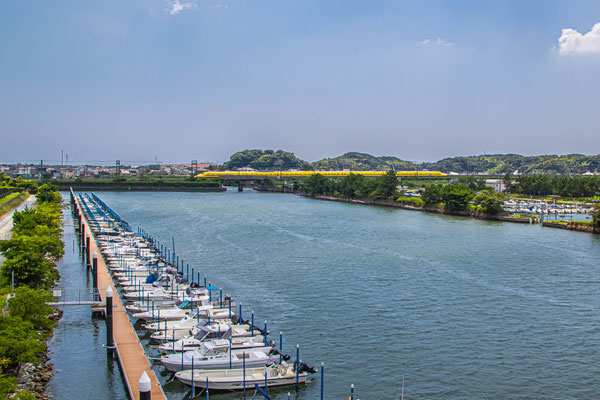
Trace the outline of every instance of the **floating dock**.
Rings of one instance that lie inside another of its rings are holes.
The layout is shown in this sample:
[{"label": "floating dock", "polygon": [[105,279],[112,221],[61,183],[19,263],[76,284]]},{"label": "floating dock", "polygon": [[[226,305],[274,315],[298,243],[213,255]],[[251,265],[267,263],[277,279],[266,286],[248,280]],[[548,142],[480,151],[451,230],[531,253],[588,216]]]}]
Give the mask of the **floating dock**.
[{"label": "floating dock", "polygon": [[105,291],[109,286],[114,293],[113,300],[113,312],[115,349],[131,399],[140,399],[139,380],[145,371],[151,382],[151,399],[167,399],[141,344],[134,328],[129,319],[124,306],[119,296],[105,262],[85,212],[83,206],[78,198],[74,196],[76,207],[80,210],[85,231],[90,233],[90,254],[96,252],[98,256],[97,263],[97,281],[99,293],[102,302],[105,302]]}]

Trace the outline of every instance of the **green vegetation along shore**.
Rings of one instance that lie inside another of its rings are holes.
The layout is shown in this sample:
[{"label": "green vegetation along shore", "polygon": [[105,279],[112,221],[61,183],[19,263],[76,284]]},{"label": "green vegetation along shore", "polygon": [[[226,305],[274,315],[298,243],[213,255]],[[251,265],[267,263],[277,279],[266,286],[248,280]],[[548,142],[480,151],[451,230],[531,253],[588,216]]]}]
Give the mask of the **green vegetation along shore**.
[{"label": "green vegetation along shore", "polygon": [[[367,204],[391,206],[438,213],[466,216],[485,219],[494,219],[510,221],[526,221],[530,218],[509,218],[505,215],[503,205],[509,194],[495,192],[491,187],[487,187],[484,179],[473,177],[460,177],[456,183],[429,183],[421,192],[421,197],[416,197],[397,190],[399,181],[394,171],[389,171],[384,175],[375,179],[370,179],[358,174],[351,174],[342,178],[329,178],[317,173],[301,181],[295,182],[294,188],[296,193],[311,196],[318,199],[344,201]],[[600,203],[596,203],[592,221],[569,225],[569,229],[600,233]]]},{"label": "green vegetation along shore", "polygon": [[0,297],[2,306],[0,316],[0,398],[8,398],[25,400],[39,398],[43,389],[40,379],[41,375],[49,376],[46,364],[46,340],[52,335],[54,323],[61,315],[47,302],[52,302],[53,298],[49,291],[59,278],[56,263],[64,255],[64,244],[62,240],[61,198],[54,185],[44,184],[37,189],[37,203],[34,209],[26,209],[13,215],[12,239],[0,241],[0,251],[6,259],[0,267]]}]

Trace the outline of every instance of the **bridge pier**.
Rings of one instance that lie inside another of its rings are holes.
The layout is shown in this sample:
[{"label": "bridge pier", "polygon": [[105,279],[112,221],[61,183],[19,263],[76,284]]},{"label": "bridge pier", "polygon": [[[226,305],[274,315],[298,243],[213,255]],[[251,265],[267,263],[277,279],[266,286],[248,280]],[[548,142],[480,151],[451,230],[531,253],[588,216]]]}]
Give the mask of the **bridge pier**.
[{"label": "bridge pier", "polygon": [[244,186],[242,182],[238,182],[238,192],[243,192]]}]

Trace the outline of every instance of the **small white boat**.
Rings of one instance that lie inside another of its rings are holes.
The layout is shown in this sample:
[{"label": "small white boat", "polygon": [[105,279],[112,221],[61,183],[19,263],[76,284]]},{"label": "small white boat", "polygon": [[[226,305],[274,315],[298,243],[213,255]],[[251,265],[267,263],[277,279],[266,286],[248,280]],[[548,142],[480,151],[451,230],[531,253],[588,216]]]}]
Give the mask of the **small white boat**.
[{"label": "small white boat", "polygon": [[182,353],[175,353],[161,357],[160,361],[167,369],[174,372],[192,368],[192,364],[199,369],[222,369],[230,367],[232,368],[242,368],[245,361],[245,366],[249,368],[266,366],[269,361],[273,362],[274,358],[270,353],[273,349],[268,347],[264,347],[256,349],[230,350],[228,340],[218,339],[205,342],[201,348],[199,349]]},{"label": "small white boat", "polygon": [[[202,347],[203,343],[209,340],[218,339],[223,339],[227,340],[231,339],[231,344],[233,349],[239,349],[265,347],[264,336],[260,335],[256,336],[235,336],[234,327],[230,324],[218,324],[217,326],[213,325],[208,325],[197,327],[192,330],[192,335],[188,335],[178,340],[173,339],[169,342],[167,341],[158,347],[162,353],[173,353],[198,349]],[[268,345],[273,345],[273,343],[268,343]]]},{"label": "small white boat", "polygon": [[303,363],[300,363],[300,368],[297,376],[295,369],[284,362],[281,364],[255,368],[237,369],[197,370],[187,370],[176,372],[175,377],[188,386],[193,386],[199,388],[206,388],[208,383],[208,390],[235,390],[250,389],[257,385],[262,388],[266,385],[270,387],[296,384],[296,379],[298,379],[298,383],[306,383],[308,372],[313,372],[314,368],[309,371],[302,371],[302,367]]}]

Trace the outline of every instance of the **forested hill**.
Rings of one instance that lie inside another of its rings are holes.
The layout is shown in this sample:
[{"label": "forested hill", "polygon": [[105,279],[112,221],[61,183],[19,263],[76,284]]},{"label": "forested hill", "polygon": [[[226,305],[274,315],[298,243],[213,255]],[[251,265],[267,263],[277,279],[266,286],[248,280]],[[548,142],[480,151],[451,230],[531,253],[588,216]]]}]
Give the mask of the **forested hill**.
[{"label": "forested hill", "polygon": [[371,170],[388,170],[392,169],[399,170],[416,170],[416,166],[413,162],[402,160],[396,157],[386,156],[376,157],[368,154],[355,152],[350,152],[341,156],[333,158],[328,158],[312,163],[314,170],[354,170],[358,171]]},{"label": "forested hill", "polygon": [[509,173],[513,173],[518,170],[521,174],[548,174],[552,175],[563,174],[574,174],[579,175],[588,172],[600,172],[600,155],[589,156],[578,154],[572,154],[559,156],[555,155],[525,156],[511,154],[505,155],[494,155],[459,157],[447,158],[433,163],[429,163],[424,166],[431,170],[438,170],[443,172],[472,173],[502,174]]},{"label": "forested hill", "polygon": [[243,150],[232,155],[228,161],[223,164],[223,168],[227,170],[233,170],[245,167],[249,167],[258,170],[288,170],[292,169],[303,170],[312,170],[312,166],[307,162],[298,158],[292,153],[281,150],[274,151],[272,150],[264,150],[254,149],[252,150]]},{"label": "forested hill", "polygon": [[304,170],[387,170],[391,169],[405,170],[427,169],[448,173],[452,172],[463,174],[482,173],[500,175],[517,172],[524,174],[537,174],[556,175],[569,174],[580,175],[589,171],[600,173],[600,155],[589,156],[578,154],[560,155],[523,156],[514,154],[503,154],[446,158],[432,163],[416,163],[391,156],[382,156],[378,157],[363,153],[355,152],[350,152],[334,158],[326,158],[313,163],[309,163],[296,157],[293,153],[280,150],[243,150],[232,155],[230,160],[223,165],[223,169],[237,169],[243,167],[249,167],[259,170],[287,170],[291,169]]}]

